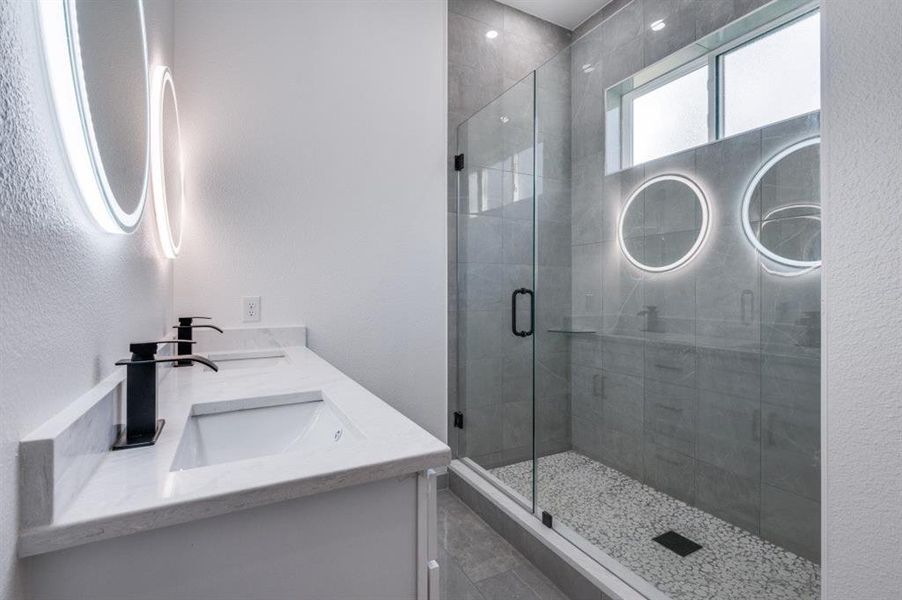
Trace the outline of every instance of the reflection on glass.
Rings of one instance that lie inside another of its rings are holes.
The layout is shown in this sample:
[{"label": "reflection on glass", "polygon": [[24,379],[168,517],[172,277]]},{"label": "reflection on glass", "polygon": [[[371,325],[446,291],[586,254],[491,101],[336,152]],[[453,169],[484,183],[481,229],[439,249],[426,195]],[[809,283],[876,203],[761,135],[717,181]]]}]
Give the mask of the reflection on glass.
[{"label": "reflection on glass", "polygon": [[815,13],[769,35],[755,40],[723,56],[724,97],[724,131],[728,136],[820,109],[820,61],[819,40],[820,22],[819,13]]},{"label": "reflection on glass", "polygon": [[707,66],[695,70],[653,90],[637,97],[632,101],[633,125],[632,152],[634,164],[638,164],[708,142],[708,117]]},{"label": "reflection on glass", "polygon": [[640,269],[656,272],[672,270],[686,263],[696,253],[703,243],[708,230],[708,209],[707,202],[699,187],[687,178],[674,175],[666,175],[651,179],[638,188],[628,199],[621,214],[618,236],[621,249],[628,260]]},{"label": "reflection on glass", "polygon": [[819,266],[821,258],[821,213],[819,179],[819,138],[811,138],[788,147],[769,160],[754,177],[745,194],[743,212],[743,224],[746,234],[761,254],[782,265],[798,268],[809,268]]}]

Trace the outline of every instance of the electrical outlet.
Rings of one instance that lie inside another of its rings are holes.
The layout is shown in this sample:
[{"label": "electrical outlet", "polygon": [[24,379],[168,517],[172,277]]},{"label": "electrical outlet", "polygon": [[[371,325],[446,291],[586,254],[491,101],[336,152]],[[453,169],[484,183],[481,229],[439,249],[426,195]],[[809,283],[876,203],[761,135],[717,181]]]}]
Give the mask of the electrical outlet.
[{"label": "electrical outlet", "polygon": [[243,309],[242,314],[242,322],[258,322],[262,319],[260,315],[261,309],[261,296],[249,296],[242,298],[242,305]]}]

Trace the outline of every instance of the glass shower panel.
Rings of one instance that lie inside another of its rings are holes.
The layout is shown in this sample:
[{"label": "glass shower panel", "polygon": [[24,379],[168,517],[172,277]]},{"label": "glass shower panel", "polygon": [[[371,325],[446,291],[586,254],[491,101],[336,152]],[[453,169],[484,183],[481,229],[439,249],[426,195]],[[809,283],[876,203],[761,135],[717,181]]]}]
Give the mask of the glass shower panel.
[{"label": "glass shower panel", "polygon": [[[647,64],[649,44],[613,37],[606,21],[460,126],[457,141],[466,166],[458,175],[458,334],[460,403],[464,416],[459,455],[594,559],[647,597],[669,596],[675,600],[719,598],[818,598],[820,586],[819,463],[820,256],[819,113],[811,112],[605,174],[605,127],[605,92]],[[781,0],[763,7],[755,23],[793,8],[795,0]]]},{"label": "glass shower panel", "polygon": [[[536,419],[535,512],[551,514],[553,528],[646,595],[662,592],[673,598],[816,598],[819,590],[819,429],[819,268],[782,264],[761,253],[759,246],[805,261],[819,257],[819,199],[816,149],[805,145],[762,176],[747,208],[744,199],[759,170],[776,156],[818,135],[818,113],[800,116],[604,175],[604,90],[618,81],[605,78],[603,44],[591,34],[536,72]],[[564,214],[545,192],[555,182],[568,191],[561,204],[569,205],[569,222],[551,216]],[[569,445],[549,443],[546,437],[561,417],[569,421]],[[513,465],[492,470],[499,479],[512,481]],[[743,222],[743,211],[751,212],[751,240]],[[560,381],[569,391],[554,403]]]},{"label": "glass shower panel", "polygon": [[464,169],[458,172],[458,302],[459,404],[463,417],[459,455],[488,470],[511,464],[523,465],[516,477],[525,503],[532,506],[533,411],[533,337],[519,334],[533,330],[534,250],[534,75],[529,75],[461,125],[458,130],[458,152],[463,155]]},{"label": "glass shower panel", "polygon": [[[535,72],[535,201],[532,212],[518,214],[524,228],[528,226],[535,234],[530,243],[534,243],[535,315],[532,362],[534,373],[534,405],[535,423],[531,438],[534,442],[535,455],[541,460],[567,452],[571,448],[570,371],[570,355],[571,253],[570,157],[571,153],[570,52],[565,50]],[[535,497],[534,480],[523,476],[533,471],[533,460],[514,457],[493,467],[491,474],[520,496],[531,500]]]}]

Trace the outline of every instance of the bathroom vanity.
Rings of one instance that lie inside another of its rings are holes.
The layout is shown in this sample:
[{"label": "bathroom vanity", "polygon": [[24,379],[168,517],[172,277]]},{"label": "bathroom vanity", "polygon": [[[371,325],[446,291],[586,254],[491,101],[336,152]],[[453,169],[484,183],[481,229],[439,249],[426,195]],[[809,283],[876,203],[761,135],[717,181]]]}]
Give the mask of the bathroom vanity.
[{"label": "bathroom vanity", "polygon": [[139,599],[144,598],[248,598],[437,599],[438,569],[435,530],[435,470],[449,464],[449,448],[307,348],[304,328],[277,329],[229,330],[196,351],[218,362],[219,373],[202,366],[159,368],[158,387],[159,416],[166,422],[155,445],[113,452],[124,392],[124,371],[117,371],[20,442],[22,525],[17,552],[26,560],[30,595],[37,598]]}]

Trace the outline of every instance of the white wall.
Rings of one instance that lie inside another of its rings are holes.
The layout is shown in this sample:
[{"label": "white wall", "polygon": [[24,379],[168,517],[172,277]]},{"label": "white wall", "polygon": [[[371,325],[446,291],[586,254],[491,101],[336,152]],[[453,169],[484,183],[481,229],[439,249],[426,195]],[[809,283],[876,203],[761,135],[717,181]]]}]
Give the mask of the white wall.
[{"label": "white wall", "polygon": [[[0,277],[0,480],[0,599],[22,597],[20,565],[15,556],[18,521],[18,440],[111,372],[114,361],[128,355],[128,342],[160,337],[172,319],[172,267],[157,245],[152,207],[136,233],[127,236],[102,233],[86,213],[71,186],[55,134],[49,97],[46,93],[33,9],[30,2],[0,2]],[[151,61],[162,62],[172,58],[172,0],[145,0]]]},{"label": "white wall", "polygon": [[824,599],[882,599],[902,597],[902,108],[902,80],[898,66],[902,57],[902,3],[897,0],[825,0],[823,4],[823,61],[822,160],[824,203],[824,388],[826,407],[824,414],[823,541]]},{"label": "white wall", "polygon": [[241,296],[262,295],[262,326],[307,324],[311,348],[441,439],[445,439],[446,371],[446,236],[445,207],[446,5],[444,1],[350,0],[341,2],[179,2],[176,7],[176,81],[188,171],[187,235],[175,271],[176,307],[179,313],[210,314],[219,325],[241,326]]}]

